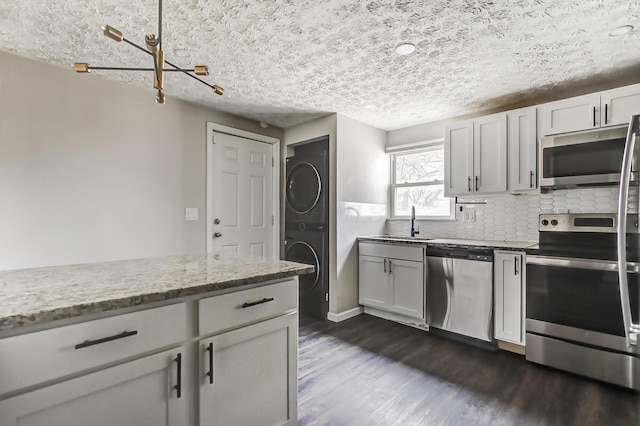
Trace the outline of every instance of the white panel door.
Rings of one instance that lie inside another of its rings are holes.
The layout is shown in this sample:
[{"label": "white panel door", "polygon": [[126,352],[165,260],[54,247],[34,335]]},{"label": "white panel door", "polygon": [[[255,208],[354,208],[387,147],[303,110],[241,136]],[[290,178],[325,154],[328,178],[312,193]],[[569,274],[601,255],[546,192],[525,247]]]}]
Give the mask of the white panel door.
[{"label": "white panel door", "polygon": [[130,426],[185,426],[189,425],[188,407],[186,374],[180,373],[180,399],[174,386],[178,386],[178,365],[174,360],[181,354],[181,363],[185,362],[182,347],[113,367],[74,379],[35,390],[0,402],[0,424],[4,426],[111,426],[115,425]]},{"label": "white panel door", "polygon": [[213,235],[207,236],[213,239],[212,252],[217,253],[245,256],[272,257],[273,224],[272,219],[273,212],[272,199],[272,145],[267,143],[222,133],[214,132],[212,143],[213,157],[213,172],[210,177],[208,189],[212,201]]},{"label": "white panel door", "polygon": [[363,305],[387,309],[390,304],[390,294],[388,272],[388,263],[387,258],[359,255],[359,303]]},{"label": "white panel door", "polygon": [[391,310],[404,315],[416,318],[425,319],[425,314],[424,306],[425,302],[425,290],[424,263],[394,259],[389,259],[389,275],[391,280],[392,298]]},{"label": "white panel door", "polygon": [[495,338],[502,340],[520,344],[524,343],[523,336],[524,320],[522,299],[523,285],[523,257],[521,253],[496,252],[494,259],[494,294],[495,310],[494,314],[495,324]]},{"label": "white panel door", "polygon": [[507,120],[508,136],[508,188],[510,192],[518,192],[532,190],[537,187],[537,148],[536,107],[529,107],[508,112]]},{"label": "white panel door", "polygon": [[455,123],[445,128],[445,196],[450,197],[458,195],[467,195],[472,192],[473,160],[473,131],[474,125],[472,120]]},{"label": "white panel door", "polygon": [[640,114],[640,85],[630,86],[606,91],[601,93],[601,120],[602,126],[610,126],[628,124],[631,115]]},{"label": "white panel door", "polygon": [[297,358],[298,318],[296,312],[289,314],[202,340],[200,344],[200,425],[206,426],[287,425],[297,425]]},{"label": "white panel door", "polygon": [[472,185],[476,193],[487,193],[506,192],[507,188],[507,136],[506,113],[500,113],[475,119],[473,126],[474,131],[473,142],[473,167],[474,173]]}]

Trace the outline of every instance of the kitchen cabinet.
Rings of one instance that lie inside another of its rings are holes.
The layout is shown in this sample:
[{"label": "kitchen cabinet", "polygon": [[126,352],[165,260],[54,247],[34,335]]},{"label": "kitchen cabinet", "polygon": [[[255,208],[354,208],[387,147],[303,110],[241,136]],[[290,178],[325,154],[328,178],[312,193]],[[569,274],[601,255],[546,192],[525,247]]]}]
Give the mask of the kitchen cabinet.
[{"label": "kitchen cabinet", "polygon": [[199,400],[201,425],[295,425],[297,421],[297,342],[298,318],[297,314],[298,280],[289,280],[285,282],[199,300],[199,335],[218,333],[212,337],[200,340],[199,347],[200,367]]},{"label": "kitchen cabinet", "polygon": [[449,125],[445,129],[445,196],[450,197],[455,196],[507,192],[507,113],[499,113]]},{"label": "kitchen cabinet", "polygon": [[424,265],[425,253],[425,248],[421,246],[359,242],[359,303],[365,306],[395,313],[407,317],[425,320],[425,269]]},{"label": "kitchen cabinet", "polygon": [[537,148],[536,107],[529,107],[507,112],[507,117],[508,165],[508,188],[509,192],[521,192],[537,189]]},{"label": "kitchen cabinet", "polygon": [[224,333],[211,338],[202,340],[200,346],[202,379],[199,392],[200,424],[209,426],[258,425],[295,425],[297,421],[297,315],[296,312]]},{"label": "kitchen cabinet", "polygon": [[545,136],[555,134],[593,129],[603,127],[627,124],[631,115],[640,113],[640,85],[633,85],[624,87],[571,98],[545,104],[539,107],[540,119],[540,135]]},{"label": "kitchen cabinet", "polygon": [[18,396],[0,401],[0,423],[5,426],[29,425],[34,426],[58,426],[81,425],[103,426],[122,425],[159,426],[188,425],[188,403],[184,393],[187,378],[182,373],[182,367],[176,360],[183,362],[184,347],[180,347],[69,380],[24,393]]},{"label": "kitchen cabinet", "polygon": [[525,270],[524,253],[512,251],[495,251],[494,258],[494,334],[496,339],[524,346],[525,306],[524,300]]}]

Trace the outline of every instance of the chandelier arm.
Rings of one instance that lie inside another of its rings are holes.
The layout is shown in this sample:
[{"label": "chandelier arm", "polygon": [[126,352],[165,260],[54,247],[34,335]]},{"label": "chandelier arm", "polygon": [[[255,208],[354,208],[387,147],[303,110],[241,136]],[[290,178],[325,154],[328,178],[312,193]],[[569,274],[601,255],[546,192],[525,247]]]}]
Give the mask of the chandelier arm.
[{"label": "chandelier arm", "polygon": [[213,89],[215,89],[215,87],[214,86],[199,78],[195,76],[189,72],[193,70],[188,70],[182,69],[176,65],[170,62],[165,60],[164,62],[175,69],[176,71],[180,71],[192,78],[193,78]]},{"label": "chandelier arm", "polygon": [[153,56],[153,53],[131,41],[125,38],[123,38],[123,41],[136,48],[152,56]]}]

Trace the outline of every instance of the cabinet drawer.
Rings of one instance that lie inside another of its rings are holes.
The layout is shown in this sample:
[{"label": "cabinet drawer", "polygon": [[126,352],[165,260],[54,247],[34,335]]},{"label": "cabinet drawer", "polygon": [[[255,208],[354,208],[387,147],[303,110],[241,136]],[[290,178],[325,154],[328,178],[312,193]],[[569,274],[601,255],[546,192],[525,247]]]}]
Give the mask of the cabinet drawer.
[{"label": "cabinet drawer", "polygon": [[187,317],[185,303],[180,303],[163,307],[125,314],[27,334],[0,339],[0,351],[2,362],[0,369],[0,395],[13,391],[110,363],[182,341],[187,334]]},{"label": "cabinet drawer", "polygon": [[419,261],[421,262],[425,260],[424,246],[415,246],[395,244],[360,242],[359,245],[359,255],[382,257],[388,258],[401,259],[411,261]]},{"label": "cabinet drawer", "polygon": [[220,331],[226,330],[273,317],[297,309],[298,295],[298,282],[297,278],[288,281],[207,298],[199,300],[199,335],[206,335]]}]

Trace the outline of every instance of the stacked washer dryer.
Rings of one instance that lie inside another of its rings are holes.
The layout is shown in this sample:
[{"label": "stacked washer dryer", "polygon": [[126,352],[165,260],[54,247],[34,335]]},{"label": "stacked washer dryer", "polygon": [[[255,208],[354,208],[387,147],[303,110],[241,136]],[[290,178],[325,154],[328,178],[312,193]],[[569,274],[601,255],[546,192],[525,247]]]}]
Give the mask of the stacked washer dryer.
[{"label": "stacked washer dryer", "polygon": [[285,260],[309,264],[315,266],[315,273],[299,276],[299,313],[325,319],[328,311],[328,282],[329,236],[328,217],[329,209],[328,186],[328,136],[304,142],[294,148],[294,155],[286,159],[286,202],[285,225]]}]

